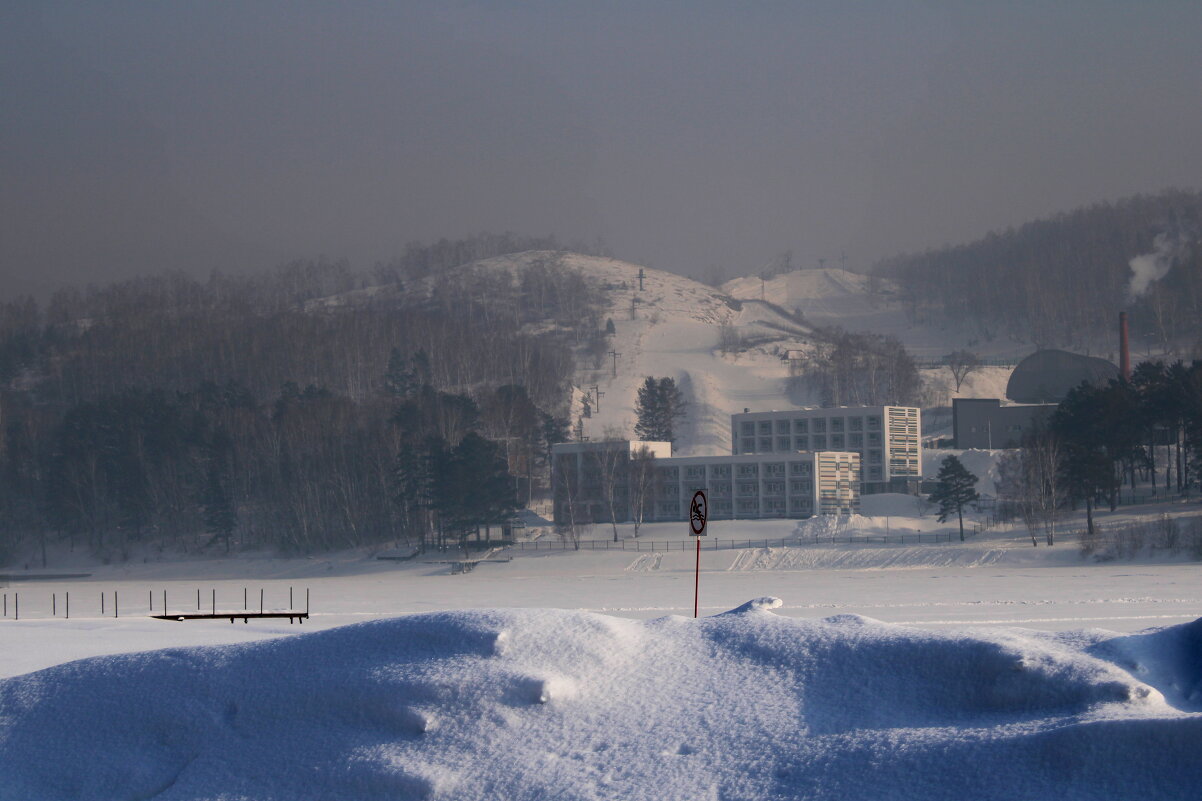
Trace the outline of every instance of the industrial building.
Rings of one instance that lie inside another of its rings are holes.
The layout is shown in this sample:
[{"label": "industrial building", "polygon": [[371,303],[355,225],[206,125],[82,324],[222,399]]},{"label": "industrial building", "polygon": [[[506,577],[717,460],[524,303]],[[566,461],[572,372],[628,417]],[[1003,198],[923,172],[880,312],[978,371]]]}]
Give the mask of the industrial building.
[{"label": "industrial building", "polygon": [[[1037,351],[1020,361],[1010,376],[1006,391],[1007,398],[1013,402],[1035,404],[1058,403],[1074,388],[1084,382],[1098,386],[1102,386],[1120,376],[1120,368],[1105,359],[1077,354],[1061,350],[1046,349]],[[1124,354],[1127,349],[1124,341]]]},{"label": "industrial building", "polygon": [[961,449],[1019,448],[1025,437],[1037,429],[1045,427],[1051,415],[1057,409],[1057,404],[1004,404],[998,399],[974,399],[954,398],[952,404],[954,447]]},{"label": "industrial building", "polygon": [[801,451],[846,451],[858,454],[862,465],[861,491],[866,494],[882,492],[914,492],[921,478],[921,417],[919,408],[893,406],[815,408],[734,414],[731,419],[732,453],[737,455],[794,453]]},{"label": "industrial building", "polygon": [[[556,523],[609,522],[612,508],[616,522],[630,522],[641,510],[644,522],[687,520],[689,502],[695,490],[706,489],[712,519],[804,518],[819,514],[851,514],[859,511],[860,461],[858,453],[830,451],[682,457],[671,457],[671,443],[622,441],[564,443],[553,447],[553,490]],[[640,450],[655,458],[641,462]]]}]

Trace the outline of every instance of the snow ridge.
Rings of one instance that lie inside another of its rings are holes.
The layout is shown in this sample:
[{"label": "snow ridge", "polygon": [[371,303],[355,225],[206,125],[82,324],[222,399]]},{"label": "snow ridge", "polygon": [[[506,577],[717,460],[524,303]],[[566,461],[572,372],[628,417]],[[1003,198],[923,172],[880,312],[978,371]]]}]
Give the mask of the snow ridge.
[{"label": "snow ridge", "polygon": [[82,660],[0,682],[0,799],[254,798],[259,799],[463,798],[484,799],[947,799],[1182,798],[1202,776],[1195,750],[1202,739],[1202,621],[1123,637],[1100,631],[1045,634],[1015,629],[917,630],[850,615],[806,621],[772,615],[780,599],[761,597],[716,618],[637,621],[555,610],[484,610],[409,616],[246,645],[168,650]]}]

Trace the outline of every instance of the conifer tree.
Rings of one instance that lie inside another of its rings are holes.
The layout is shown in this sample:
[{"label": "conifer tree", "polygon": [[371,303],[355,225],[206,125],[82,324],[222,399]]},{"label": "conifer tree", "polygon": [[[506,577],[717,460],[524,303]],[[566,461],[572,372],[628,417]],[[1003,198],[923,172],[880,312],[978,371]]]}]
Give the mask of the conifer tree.
[{"label": "conifer tree", "polygon": [[679,388],[672,377],[655,378],[648,376],[638,391],[636,410],[638,418],[635,428],[636,435],[642,440],[649,441],[675,442],[674,426],[677,419],[684,416],[687,405]]},{"label": "conifer tree", "polygon": [[930,496],[930,500],[939,505],[939,522],[945,522],[954,511],[958,515],[960,541],[964,542],[963,507],[977,500],[979,496],[975,489],[977,477],[967,470],[956,456],[950,454],[943,461],[937,477],[938,485]]}]

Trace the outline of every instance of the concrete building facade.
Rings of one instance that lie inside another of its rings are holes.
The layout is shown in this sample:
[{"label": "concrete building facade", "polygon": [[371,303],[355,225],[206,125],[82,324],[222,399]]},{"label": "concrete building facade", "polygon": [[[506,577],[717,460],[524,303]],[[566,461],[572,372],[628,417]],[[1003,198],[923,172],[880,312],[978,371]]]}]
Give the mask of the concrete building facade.
[{"label": "concrete building facade", "polygon": [[[707,490],[711,519],[805,518],[818,514],[849,514],[859,512],[860,456],[851,452],[825,452],[670,457],[670,443],[616,442],[564,443],[553,447],[553,485],[555,522],[590,523],[609,522],[611,515],[610,491],[613,495],[612,511],[618,522],[629,522],[641,508],[644,522],[686,521],[691,497],[698,488]],[[642,462],[636,457],[642,447],[656,458]]]},{"label": "concrete building facade", "polygon": [[782,454],[809,451],[853,452],[859,455],[861,464],[861,492],[911,492],[922,478],[921,457],[921,414],[919,408],[892,406],[815,408],[734,414],[731,419],[732,455]]},{"label": "concrete building facade", "polygon": [[1002,404],[1001,399],[967,399],[955,398],[952,405],[954,446],[960,449],[987,449],[1020,447],[1024,437],[1038,427],[1046,425],[1051,415],[1057,408],[1057,404]]}]

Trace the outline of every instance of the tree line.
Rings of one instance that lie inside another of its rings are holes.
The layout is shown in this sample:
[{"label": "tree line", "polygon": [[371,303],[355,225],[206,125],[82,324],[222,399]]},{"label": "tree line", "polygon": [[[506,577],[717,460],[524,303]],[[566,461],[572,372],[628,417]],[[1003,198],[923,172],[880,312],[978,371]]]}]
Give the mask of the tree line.
[{"label": "tree line", "polygon": [[1202,473],[1202,362],[1182,363],[1145,362],[1137,365],[1130,380],[1118,379],[1101,386],[1084,383],[1070,391],[1045,425],[1029,434],[1020,450],[1004,459],[999,468],[1001,497],[1027,524],[1036,545],[1036,532],[1041,532],[1049,545],[1054,544],[1059,511],[1065,503],[1085,505],[1089,535],[1096,533],[1093,511],[1100,503],[1116,509],[1122,486],[1143,483],[1168,491],[1185,492],[1200,484]]},{"label": "tree line", "polygon": [[[1117,310],[1130,309],[1134,336],[1172,352],[1202,348],[1202,192],[1168,191],[1095,205],[987,235],[975,242],[889,258],[874,266],[874,273],[894,278],[901,284],[901,297],[912,320],[936,322],[948,321],[976,327],[984,340],[1005,337],[1043,347],[1079,348],[1102,338],[1111,342]],[[1147,283],[1133,283],[1132,259],[1150,254],[1161,260],[1162,276]]]},{"label": "tree line", "polygon": [[[406,538],[425,545],[463,542],[477,525],[492,526],[549,484],[549,445],[567,438],[568,391],[578,352],[601,325],[602,289],[548,251],[531,255],[513,269],[443,268],[453,253],[485,254],[513,241],[502,239],[434,250],[445,255],[400,262],[398,280],[387,285],[338,261],[297,262],[260,275],[190,278],[176,273],[59,292],[43,307],[26,297],[0,305],[0,562],[26,542],[61,540],[119,558],[136,542],[224,549],[230,542],[301,552]],[[473,504],[454,487],[474,487]]]}]

